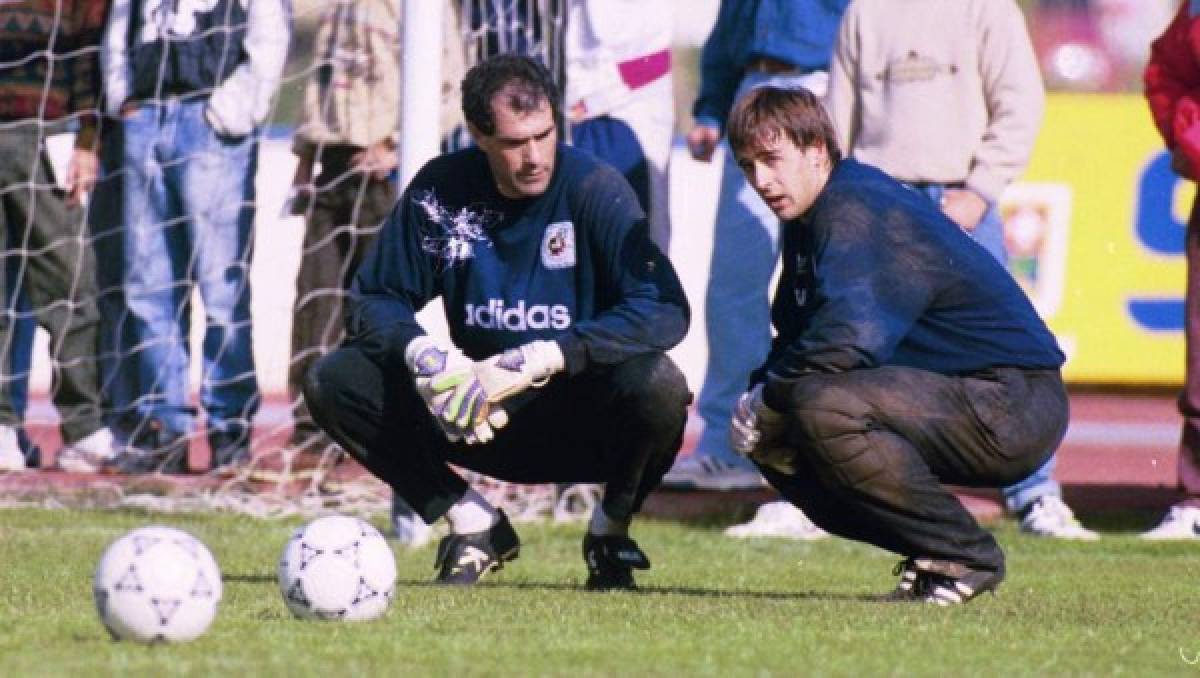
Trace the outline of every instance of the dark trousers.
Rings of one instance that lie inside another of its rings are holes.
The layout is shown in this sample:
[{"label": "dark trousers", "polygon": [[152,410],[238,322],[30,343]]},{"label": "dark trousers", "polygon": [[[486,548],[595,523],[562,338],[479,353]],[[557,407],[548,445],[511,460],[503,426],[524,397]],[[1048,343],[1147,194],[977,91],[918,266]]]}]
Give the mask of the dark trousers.
[{"label": "dark trousers", "polygon": [[670,359],[659,353],[642,355],[610,368],[591,368],[574,377],[557,376],[512,416],[510,422],[489,445],[450,444],[418,394],[407,371],[386,372],[354,346],[334,350],[312,368],[306,381],[305,398],[315,421],[374,474],[389,484],[428,523],[443,515],[466,492],[466,482],[446,464],[450,463],[507,481],[522,483],[575,482],[607,483],[603,509],[614,520],[630,520],[671,465],[681,445],[690,395],[683,375]]},{"label": "dark trousers", "polygon": [[1185,303],[1185,384],[1178,401],[1179,410],[1183,417],[1183,423],[1178,465],[1178,483],[1189,505],[1200,506],[1200,200],[1196,200],[1187,224],[1185,250],[1187,265],[1187,277]]},{"label": "dark trousers", "polygon": [[292,444],[303,451],[321,453],[328,442],[313,421],[301,396],[305,376],[315,361],[341,343],[344,333],[343,303],[355,271],[396,200],[396,191],[392,181],[372,179],[370,174],[357,171],[350,166],[350,156],[361,149],[343,146],[323,148],[317,159],[323,166],[315,182],[317,190],[309,209],[300,266],[297,277],[291,343],[291,359],[288,378],[289,394],[294,405],[293,415],[295,426],[292,437]]},{"label": "dark trousers", "polygon": [[[97,364],[98,314],[96,307],[95,259],[87,236],[83,209],[66,205],[64,193],[54,187],[42,147],[37,120],[0,131],[0,264],[5,274],[0,276],[0,286],[12,281],[21,288],[39,325],[49,333],[53,373],[53,399],[61,415],[64,441],[74,442],[101,428],[102,408]],[[7,355],[13,350],[17,295],[0,290],[6,308],[0,314],[0,353]],[[11,374],[0,376],[0,424],[16,427],[21,424],[13,403]]]},{"label": "dark trousers", "polygon": [[785,446],[796,450],[796,474],[785,474],[763,467],[767,480],[823,529],[843,537],[869,543],[907,557],[930,558],[962,564],[975,569],[996,570],[1003,568],[1004,556],[994,539],[942,484],[981,487],[1001,487],[1021,479],[1040,466],[1065,435],[1068,416],[1068,398],[1059,371],[1000,368],[969,377],[951,377],[913,368],[884,367],[800,378],[791,393]]}]

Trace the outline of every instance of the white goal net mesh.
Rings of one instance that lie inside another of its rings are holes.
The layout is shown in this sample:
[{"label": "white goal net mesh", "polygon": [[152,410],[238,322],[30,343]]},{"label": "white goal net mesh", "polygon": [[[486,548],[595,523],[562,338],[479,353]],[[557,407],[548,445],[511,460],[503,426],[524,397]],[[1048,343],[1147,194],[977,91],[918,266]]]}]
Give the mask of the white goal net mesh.
[{"label": "white goal net mesh", "polygon": [[[167,510],[230,510],[263,516],[339,511],[364,514],[388,509],[390,489],[342,457],[342,453],[309,422],[296,386],[297,374],[339,341],[342,324],[339,301],[360,253],[382,218],[363,187],[316,238],[310,228],[322,209],[323,171],[348,161],[336,143],[319,143],[311,174],[299,174],[296,138],[318,136],[329,127],[338,87],[373,87],[396,108],[384,73],[398,70],[399,55],[401,0],[117,0],[107,15],[101,2],[64,0],[47,16],[1,11],[0,88],[28,105],[0,102],[0,221],[5,239],[0,387],[0,465],[8,431],[17,433],[29,466],[88,468],[88,450],[65,451],[62,440],[87,434],[98,416],[119,440],[183,454],[161,456],[137,473],[30,481],[28,492],[7,492],[7,503],[125,505]],[[441,136],[446,149],[466,143],[458,117],[457,83],[466,67],[489,55],[513,51],[536,56],[560,76],[565,0],[455,0],[447,4],[443,36],[444,92]],[[286,64],[270,102],[269,122],[251,131],[244,163],[206,173],[211,144],[236,142],[238,107],[253,108],[255,89],[223,87],[226,80],[244,77],[230,36],[246,49],[286,51]],[[595,489],[512,485],[469,473],[470,482],[516,519],[581,516],[595,502]],[[82,161],[76,147],[99,152],[99,179],[82,208],[63,209]],[[292,33],[284,46],[247,25],[264,18],[256,3],[290,10]],[[223,446],[236,450],[240,436],[250,436],[249,461],[221,474],[210,471]],[[123,85],[128,91],[100,93],[122,62],[133,75]],[[200,139],[188,107],[196,101],[215,138]],[[136,47],[154,38],[187,57],[174,59]],[[324,276],[300,281],[304,262],[320,260]],[[78,339],[89,327],[96,337],[93,350],[82,350]],[[167,257],[129,255],[139,247],[161,248]],[[189,77],[208,78],[216,87],[184,88]],[[157,131],[150,143],[139,143],[139,124]],[[113,39],[134,47],[113,57]],[[73,105],[90,93],[95,98],[88,106]],[[307,334],[297,347],[299,322]]]}]

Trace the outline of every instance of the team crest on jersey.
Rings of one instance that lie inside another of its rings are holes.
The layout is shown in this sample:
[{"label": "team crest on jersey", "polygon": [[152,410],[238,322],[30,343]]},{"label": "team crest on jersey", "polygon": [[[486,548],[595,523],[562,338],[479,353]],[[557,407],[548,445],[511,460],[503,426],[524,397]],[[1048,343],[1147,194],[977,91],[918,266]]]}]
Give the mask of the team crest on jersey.
[{"label": "team crest on jersey", "polygon": [[423,236],[421,244],[423,250],[439,258],[442,264],[448,267],[452,267],[474,257],[476,244],[492,245],[484,229],[499,219],[499,215],[491,212],[479,212],[464,208],[453,210],[441,205],[433,191],[426,191],[417,195],[413,199],[414,203],[422,209],[434,233]]},{"label": "team crest on jersey", "polygon": [[576,263],[575,233],[573,223],[569,221],[552,223],[548,226],[544,233],[541,251],[542,264],[549,269],[561,269],[574,267]]}]

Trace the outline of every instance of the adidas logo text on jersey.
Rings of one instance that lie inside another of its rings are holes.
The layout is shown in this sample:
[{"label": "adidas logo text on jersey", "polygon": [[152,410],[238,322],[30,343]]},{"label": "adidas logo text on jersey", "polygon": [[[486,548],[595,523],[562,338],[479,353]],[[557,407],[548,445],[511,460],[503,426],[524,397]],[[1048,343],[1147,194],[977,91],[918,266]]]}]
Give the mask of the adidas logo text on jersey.
[{"label": "adidas logo text on jersey", "polygon": [[524,300],[518,301],[516,307],[506,307],[502,299],[490,299],[486,305],[465,304],[466,326],[484,329],[499,329],[516,332],[546,329],[565,330],[571,326],[570,310],[564,305],[560,304],[548,305],[544,304],[526,305]]}]

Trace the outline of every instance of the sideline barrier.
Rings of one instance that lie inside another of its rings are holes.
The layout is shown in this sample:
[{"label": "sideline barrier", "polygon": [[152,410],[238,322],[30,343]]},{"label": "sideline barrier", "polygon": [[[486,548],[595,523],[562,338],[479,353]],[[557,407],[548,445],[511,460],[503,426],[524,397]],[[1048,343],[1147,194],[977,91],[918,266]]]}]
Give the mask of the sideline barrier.
[{"label": "sideline barrier", "polygon": [[1049,96],[1044,124],[1030,165],[1021,182],[1013,185],[1001,200],[1013,274],[1021,280],[1069,356],[1064,375],[1072,383],[1177,385],[1183,382],[1183,295],[1187,270],[1183,259],[1184,223],[1196,188],[1170,171],[1170,160],[1155,129],[1143,97],[1136,95],[1059,95]]}]

